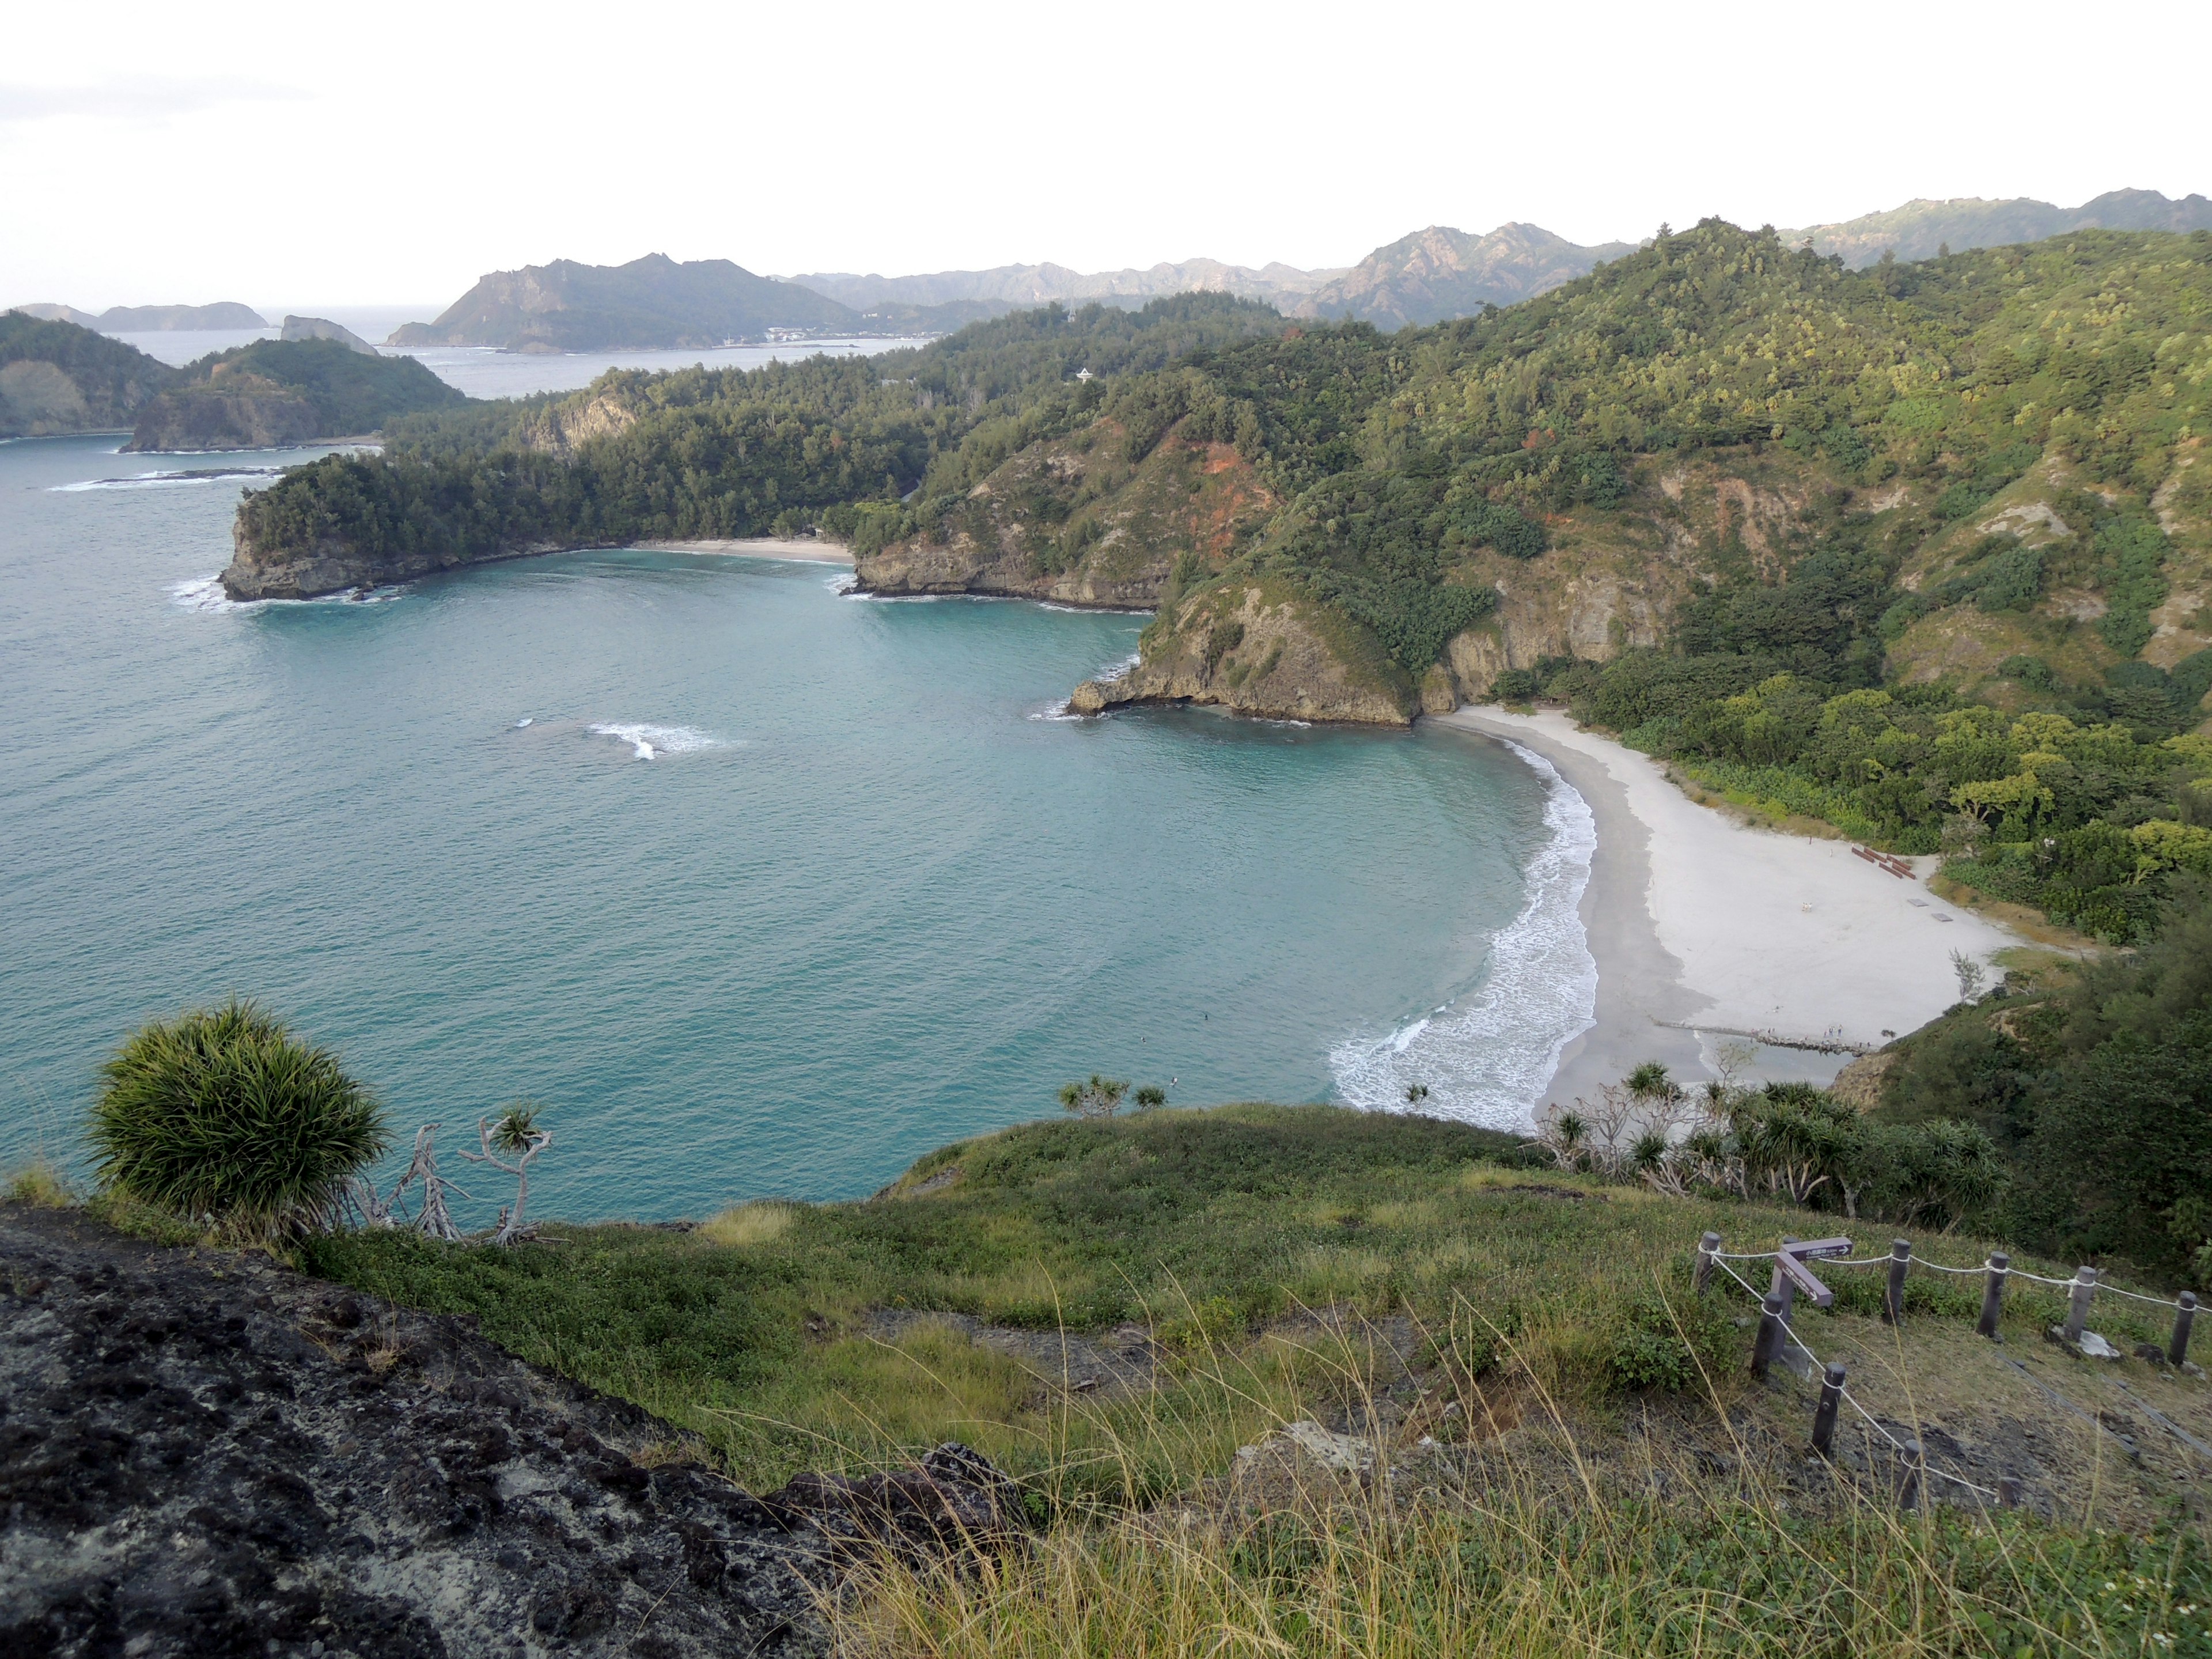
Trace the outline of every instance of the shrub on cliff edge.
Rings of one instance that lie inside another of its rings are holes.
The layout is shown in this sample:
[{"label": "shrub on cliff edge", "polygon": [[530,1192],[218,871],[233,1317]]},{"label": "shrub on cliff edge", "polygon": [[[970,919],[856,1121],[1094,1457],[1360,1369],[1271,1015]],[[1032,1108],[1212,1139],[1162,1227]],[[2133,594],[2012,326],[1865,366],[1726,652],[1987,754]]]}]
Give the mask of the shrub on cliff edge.
[{"label": "shrub on cliff edge", "polygon": [[301,1043],[253,1004],[236,1001],[143,1027],[101,1069],[105,1085],[92,1109],[89,1135],[104,1190],[237,1236],[270,1238],[330,1224],[346,1180],[385,1150],[389,1139],[380,1109],[366,1089],[345,1074],[330,1051]]}]

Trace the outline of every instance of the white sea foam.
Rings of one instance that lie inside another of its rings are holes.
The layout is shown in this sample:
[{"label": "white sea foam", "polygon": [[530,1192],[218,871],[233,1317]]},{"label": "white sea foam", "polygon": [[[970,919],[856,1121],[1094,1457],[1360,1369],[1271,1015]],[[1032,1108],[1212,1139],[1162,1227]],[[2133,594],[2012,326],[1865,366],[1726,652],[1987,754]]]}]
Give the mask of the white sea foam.
[{"label": "white sea foam", "polygon": [[276,467],[234,468],[153,471],[127,477],[99,478],[51,487],[51,493],[75,493],[99,490],[202,484],[277,476],[283,469]]},{"label": "white sea foam", "polygon": [[1509,744],[1547,784],[1544,820],[1552,835],[1526,872],[1527,895],[1518,915],[1491,941],[1488,970],[1481,985],[1454,1012],[1449,1006],[1382,1037],[1354,1037],[1338,1044],[1329,1055],[1338,1093],[1346,1103],[1373,1109],[1404,1109],[1407,1086],[1420,1083],[1431,1091],[1420,1109],[1428,1113],[1509,1131],[1527,1129],[1566,1043],[1594,1024],[1597,973],[1578,912],[1597,842],[1590,808],[1545,758],[1518,744]]},{"label": "white sea foam", "polygon": [[240,612],[256,609],[267,601],[239,602],[230,599],[222,589],[219,575],[212,574],[170,584],[167,589],[173,604],[181,609],[204,614]]},{"label": "white sea foam", "polygon": [[856,574],[848,572],[832,576],[824,583],[830,591],[839,595],[850,595],[857,586],[859,580]]},{"label": "white sea foam", "polygon": [[691,727],[645,723],[606,722],[591,725],[586,729],[592,734],[612,738],[631,745],[635,758],[646,760],[728,746],[725,740]]}]

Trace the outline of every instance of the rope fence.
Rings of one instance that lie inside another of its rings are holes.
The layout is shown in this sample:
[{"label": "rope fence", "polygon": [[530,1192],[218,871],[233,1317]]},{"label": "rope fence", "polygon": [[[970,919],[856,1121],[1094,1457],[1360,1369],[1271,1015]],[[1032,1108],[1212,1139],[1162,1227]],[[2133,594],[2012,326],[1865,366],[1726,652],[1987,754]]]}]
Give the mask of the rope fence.
[{"label": "rope fence", "polygon": [[[1793,1329],[1785,1327],[1783,1340],[1797,1346],[1824,1375],[1824,1397],[1832,1389],[1833,1398],[1846,1403],[1905,1460],[1909,1469],[1934,1476],[1994,1500],[2004,1501],[2002,1493],[1929,1464],[1918,1441],[1900,1441],[1843,1385],[1844,1368],[1840,1362],[1824,1363]],[[1815,1449],[1827,1453],[1833,1425],[1833,1401],[1826,1397],[1816,1413]],[[1764,1296],[1723,1259],[1722,1268],[1765,1308],[1771,1297]],[[1825,1435],[1820,1414],[1826,1413]]]},{"label": "rope fence", "polygon": [[[1817,1261],[1823,1267],[1887,1267],[1881,1317],[1893,1325],[1903,1323],[1907,1272],[1914,1264],[1934,1273],[1986,1281],[1978,1334],[1997,1340],[2004,1291],[2013,1277],[2063,1290],[2069,1295],[2066,1318],[2053,1332],[2079,1349],[2110,1355],[2117,1352],[2085,1327],[2094,1295],[2102,1289],[2137,1302],[2176,1310],[2173,1331],[2162,1357],[2178,1368],[2186,1363],[2197,1297],[2186,1291],[2177,1298],[2154,1297],[2100,1283],[2096,1268],[2082,1265],[2070,1279],[2057,1279],[2012,1267],[2007,1253],[1994,1251],[1979,1267],[1953,1267],[1914,1257],[1910,1240],[1894,1239],[1888,1255],[1855,1259],[1836,1254],[1851,1248],[1847,1237],[1805,1242],[1786,1237],[1779,1249],[1763,1252],[1725,1252],[1719,1234],[1707,1231],[1698,1242],[1695,1285],[1699,1294],[1709,1289],[1716,1266],[1760,1304],[1762,1313],[1750,1363],[1753,1375],[1764,1378],[1772,1363],[1794,1346],[1824,1376],[1812,1434],[1814,1451],[1830,1457],[1838,1406],[1846,1403],[1906,1462],[1908,1473],[1901,1503],[1910,1508],[1917,1498],[1918,1476],[1931,1476],[2010,1507],[2021,1501],[2021,1482],[2007,1477],[1996,1491],[1929,1464],[1919,1440],[1900,1440],[1855,1397],[1845,1385],[1846,1369],[1841,1362],[1822,1363],[1790,1321],[1795,1295],[1802,1288],[1823,1308],[1833,1304],[1833,1291],[1813,1277],[1806,1263]],[[1773,1261],[1773,1287],[1763,1293],[1730,1264],[1759,1261]],[[2094,1424],[2097,1420],[2006,1357],[2057,1402]],[[2159,1419],[2197,1449],[2203,1445],[2163,1418]]]}]

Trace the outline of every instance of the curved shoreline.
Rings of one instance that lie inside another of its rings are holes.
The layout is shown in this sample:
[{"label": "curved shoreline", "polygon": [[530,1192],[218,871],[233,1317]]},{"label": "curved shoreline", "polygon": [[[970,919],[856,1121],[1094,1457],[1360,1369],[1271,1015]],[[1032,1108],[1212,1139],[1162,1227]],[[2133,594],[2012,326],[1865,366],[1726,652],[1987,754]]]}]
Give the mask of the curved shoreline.
[{"label": "curved shoreline", "polygon": [[1808,1052],[1791,1074],[1825,1081],[1859,1049],[1874,1048],[1938,1016],[1958,998],[1953,951],[1982,959],[2023,939],[1933,895],[1924,884],[1938,860],[1912,860],[1917,879],[1903,881],[1854,856],[1847,840],[1815,840],[1747,827],[1685,796],[1653,759],[1577,726],[1562,714],[1516,714],[1497,708],[1468,708],[1430,720],[1540,753],[1588,804],[1597,825],[1597,846],[1579,909],[1598,973],[1595,1024],[1566,1044],[1541,1101],[1586,1099],[1644,1060],[1658,1060],[1686,1083],[1712,1076],[1711,1049],[1746,1030],[1769,1036],[1792,1048],[1825,1042],[1837,1050],[1819,1060]]}]

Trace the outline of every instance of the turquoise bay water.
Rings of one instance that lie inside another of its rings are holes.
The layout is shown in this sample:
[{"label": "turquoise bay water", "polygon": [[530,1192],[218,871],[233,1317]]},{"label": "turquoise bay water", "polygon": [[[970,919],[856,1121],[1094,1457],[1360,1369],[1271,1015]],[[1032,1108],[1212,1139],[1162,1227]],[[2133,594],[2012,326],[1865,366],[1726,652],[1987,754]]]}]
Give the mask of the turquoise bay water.
[{"label": "turquoise bay water", "polygon": [[549,1213],[667,1218],[756,1196],[845,1197],[873,1189],[926,1150],[969,1133],[1054,1113],[1059,1085],[1096,1070],[1168,1087],[1176,1103],[1373,1094],[1376,1054],[1398,1054],[1438,1004],[1480,1005],[1493,937],[1522,910],[1524,866],[1560,839],[1540,778],[1504,750],[1455,733],[1384,734],[1249,722],[1191,710],[1049,719],[1074,682],[1131,653],[1142,618],[994,602],[884,603],[840,597],[829,567],[617,551],[515,562],[358,602],[228,607],[204,581],[225,561],[240,478],[140,477],[230,465],[233,458],[119,456],[111,437],[0,444],[0,708],[8,733],[0,828],[0,1165],[45,1149],[69,1159],[100,1060],[135,1023],[236,992],[260,998],[373,1085],[403,1130],[434,1119],[454,1151],[478,1115],[517,1096],[544,1100],[556,1139],[532,1185]]}]

